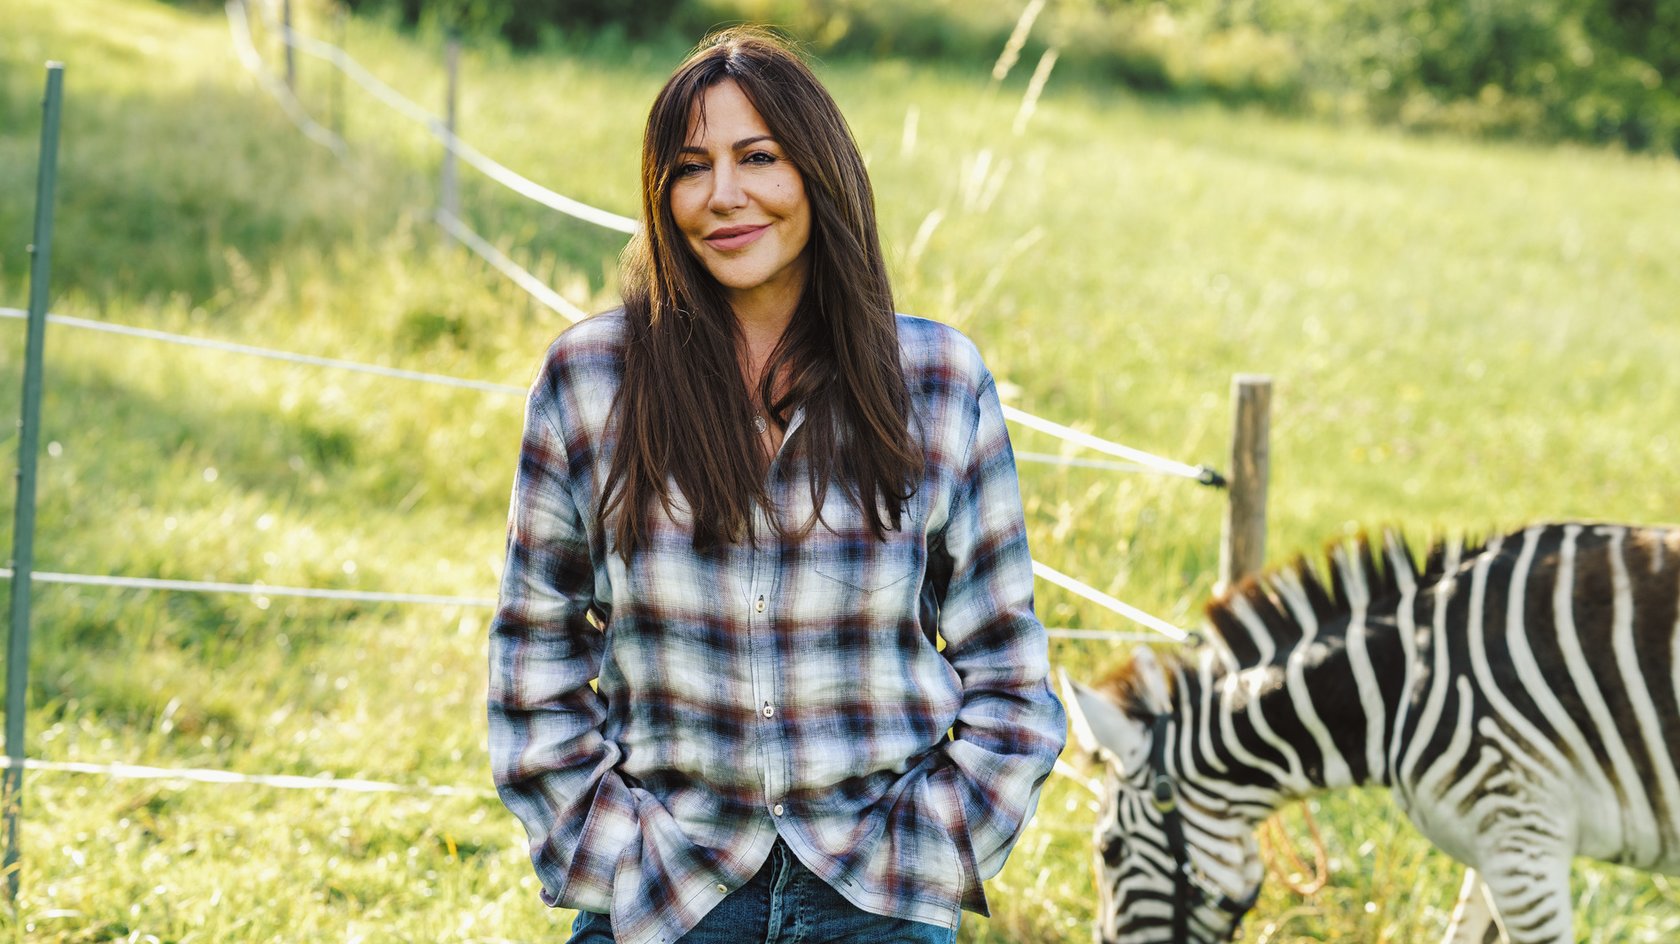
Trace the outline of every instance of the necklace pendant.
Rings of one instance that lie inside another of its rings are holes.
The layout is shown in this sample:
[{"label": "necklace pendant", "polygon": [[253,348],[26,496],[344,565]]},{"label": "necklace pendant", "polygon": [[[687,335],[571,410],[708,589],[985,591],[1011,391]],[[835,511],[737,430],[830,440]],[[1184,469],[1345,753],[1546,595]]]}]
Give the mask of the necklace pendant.
[{"label": "necklace pendant", "polygon": [[762,435],[767,431],[767,421],[763,415],[755,413],[753,417],[753,424],[756,432]]}]

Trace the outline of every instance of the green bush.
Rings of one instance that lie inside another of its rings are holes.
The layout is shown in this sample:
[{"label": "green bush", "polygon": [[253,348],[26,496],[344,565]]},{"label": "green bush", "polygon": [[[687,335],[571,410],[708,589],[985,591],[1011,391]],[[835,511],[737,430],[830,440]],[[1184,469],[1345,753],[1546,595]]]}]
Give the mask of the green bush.
[{"label": "green bush", "polygon": [[685,0],[636,0],[631,4],[618,0],[428,0],[346,0],[352,11],[395,11],[403,23],[411,27],[424,24],[445,27],[471,35],[498,36],[517,48],[533,48],[551,33],[617,31],[634,38],[644,38],[666,32],[672,24],[672,17]]},{"label": "green bush", "polygon": [[[1263,102],[1279,109],[1474,134],[1619,143],[1631,149],[1680,150],[1680,0],[1051,0],[1039,18],[1021,58],[1030,63],[1048,46],[1059,49],[1062,73],[1144,90]],[[775,24],[820,54],[950,60],[989,65],[1003,48],[1028,0],[495,0],[350,0],[356,8],[394,10],[410,25],[429,22],[474,33],[499,35],[517,47],[535,47],[552,35],[641,39],[658,36],[690,42],[717,26],[741,22]]]},{"label": "green bush", "polygon": [[1680,4],[1647,0],[1606,3],[1584,0],[1351,0],[1327,5],[1297,0],[1272,0],[1252,6],[1248,19],[1266,32],[1292,37],[1316,73],[1306,84],[1320,93],[1349,90],[1372,117],[1420,127],[1442,127],[1465,131],[1620,142],[1633,149],[1660,147],[1680,150],[1680,127],[1674,120],[1680,50]]}]

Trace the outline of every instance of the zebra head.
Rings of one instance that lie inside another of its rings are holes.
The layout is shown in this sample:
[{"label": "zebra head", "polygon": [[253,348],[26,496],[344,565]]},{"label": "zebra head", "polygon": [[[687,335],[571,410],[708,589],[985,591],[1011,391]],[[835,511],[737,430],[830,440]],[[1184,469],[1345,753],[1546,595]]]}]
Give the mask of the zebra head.
[{"label": "zebra head", "polygon": [[[1264,869],[1250,823],[1234,815],[1216,789],[1201,787],[1193,770],[1185,770],[1185,759],[1194,756],[1179,736],[1192,730],[1174,704],[1172,679],[1149,649],[1140,646],[1131,662],[1096,691],[1062,676],[1064,698],[1077,742],[1106,766],[1102,803],[1095,831],[1094,869],[1098,888],[1097,934],[1101,944],[1211,944],[1235,939],[1243,917],[1257,898]],[[1180,702],[1188,712],[1191,701]]]}]

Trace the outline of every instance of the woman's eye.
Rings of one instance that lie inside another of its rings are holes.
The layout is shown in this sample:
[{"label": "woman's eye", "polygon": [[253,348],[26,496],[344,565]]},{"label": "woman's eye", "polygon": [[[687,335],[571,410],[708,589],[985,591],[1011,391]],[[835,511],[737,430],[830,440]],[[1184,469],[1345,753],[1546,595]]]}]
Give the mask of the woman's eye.
[{"label": "woman's eye", "polygon": [[690,177],[702,172],[706,169],[705,165],[693,162],[680,164],[676,170],[677,177]]},{"label": "woman's eye", "polygon": [[756,151],[745,156],[744,163],[764,165],[774,164],[777,158],[768,152]]}]

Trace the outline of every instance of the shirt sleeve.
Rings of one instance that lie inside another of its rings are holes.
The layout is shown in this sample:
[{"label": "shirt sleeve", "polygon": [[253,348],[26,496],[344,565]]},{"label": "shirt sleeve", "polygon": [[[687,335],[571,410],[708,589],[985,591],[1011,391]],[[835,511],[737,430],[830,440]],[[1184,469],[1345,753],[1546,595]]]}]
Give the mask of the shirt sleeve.
[{"label": "shirt sleeve", "polygon": [[498,603],[489,634],[488,722],[491,765],[499,796],[523,824],[530,838],[530,853],[547,904],[607,913],[619,853],[634,835],[635,804],[631,793],[615,769],[621,749],[601,734],[607,705],[590,683],[599,674],[604,634],[590,622],[596,586],[587,533],[569,486],[567,445],[555,423],[546,380],[539,379],[529,398],[508,523],[507,550]]},{"label": "shirt sleeve", "polygon": [[980,389],[975,433],[966,459],[959,467],[943,542],[950,572],[938,628],[945,642],[944,654],[961,679],[964,697],[944,752],[946,761],[929,776],[935,799],[958,850],[963,869],[964,908],[986,914],[982,881],[998,873],[1036,807],[1039,792],[1066,740],[1066,716],[1050,685],[1046,632],[1034,614],[1032,565],[1012,450],[993,380],[988,373]]}]

